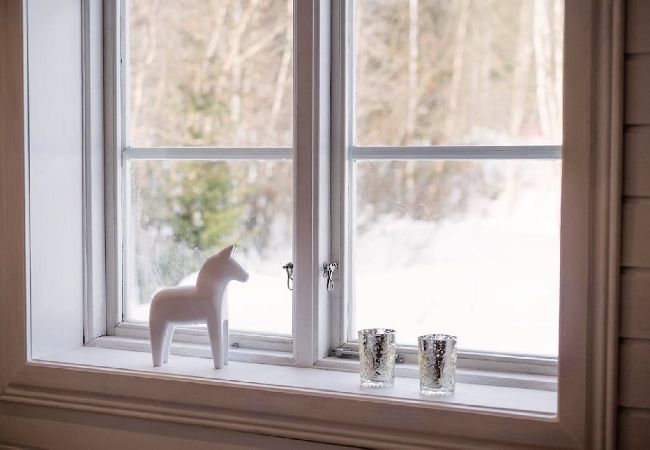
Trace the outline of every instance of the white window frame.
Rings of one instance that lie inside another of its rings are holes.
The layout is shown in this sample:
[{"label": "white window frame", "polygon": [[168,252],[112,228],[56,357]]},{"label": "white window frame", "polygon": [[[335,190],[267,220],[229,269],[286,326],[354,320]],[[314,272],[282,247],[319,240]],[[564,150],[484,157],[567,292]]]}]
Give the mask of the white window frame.
[{"label": "white window frame", "polygon": [[[326,83],[329,79],[329,66],[323,63],[316,74],[294,64],[294,115],[305,123],[294,127],[294,147],[133,147],[129,146],[128,89],[128,0],[119,0],[104,18],[105,41],[109,43],[105,63],[105,78],[112,84],[104,99],[108,105],[112,105],[112,113],[105,126],[107,171],[106,186],[109,193],[106,200],[107,234],[107,313],[106,334],[126,340],[103,339],[101,334],[91,333],[90,345],[148,350],[145,342],[133,342],[133,339],[148,339],[148,324],[124,321],[127,304],[125,282],[129,268],[123,236],[126,225],[125,211],[129,188],[125,170],[129,161],[144,160],[228,161],[233,160],[294,160],[294,213],[293,252],[295,287],[293,293],[293,335],[236,331],[231,332],[231,359],[238,361],[264,362],[310,366],[328,353],[325,343],[327,336],[326,317],[321,316],[319,307],[311,303],[313,296],[323,296],[322,303],[327,302],[321,292],[324,285],[315,269],[307,276],[303,275],[307,267],[318,268],[321,260],[326,259],[328,225],[321,218],[327,218],[328,165],[326,153],[328,145],[328,110]],[[199,356],[208,356],[204,348],[197,348],[195,344],[208,345],[207,331],[201,327],[177,327],[171,352]],[[300,50],[306,55],[312,49],[307,41],[294,44],[295,58]],[[308,95],[309,90],[320,82],[318,95]],[[294,12],[294,37],[299,22]],[[278,276],[283,277],[282,268],[278,267]],[[310,127],[307,120],[317,121]],[[312,144],[312,138],[321,140]]]},{"label": "white window frame", "polygon": [[[332,92],[333,98],[332,127],[332,199],[332,254],[335,261],[341,262],[339,280],[341,286],[333,292],[330,335],[332,348],[350,352],[354,355],[358,350],[357,340],[350,322],[354,315],[352,286],[353,282],[352,254],[353,250],[352,207],[355,193],[353,167],[356,161],[392,161],[415,160],[419,161],[454,160],[561,160],[562,145],[462,145],[396,146],[368,146],[356,145],[354,79],[354,47],[353,26],[354,2],[333,0],[333,67]],[[523,354],[519,355],[460,350],[459,355],[459,368],[508,371],[544,375],[557,375],[557,358]],[[406,363],[417,364],[417,350],[415,346],[399,346],[398,351]]]},{"label": "white window frame", "polygon": [[[577,0],[566,3],[564,161],[558,415],[554,417],[437,403],[370,398],[363,394],[340,395],[332,391],[280,388],[231,382],[207,382],[192,378],[52,362],[52,360],[33,358],[31,339],[36,334],[53,332],[65,335],[80,324],[62,314],[56,327],[35,328],[33,311],[38,307],[29,286],[35,261],[29,259],[34,229],[44,225],[30,221],[29,156],[33,137],[28,126],[30,116],[26,54],[21,55],[12,47],[21,44],[27,50],[26,2],[9,2],[8,17],[0,17],[1,29],[11,37],[0,42],[13,62],[0,76],[3,92],[15,93],[6,101],[0,97],[5,121],[0,121],[8,151],[0,152],[0,191],[13,194],[0,197],[0,229],[4,253],[2,254],[0,321],[4,338],[0,341],[0,402],[67,409],[79,418],[86,412],[371,447],[412,448],[436,443],[441,446],[483,447],[489,442],[500,448],[510,445],[554,448],[612,448],[615,441],[618,271],[621,166],[623,1]],[[319,199],[325,163],[314,159],[310,150],[321,156],[330,133],[323,132],[323,105],[313,100],[315,93],[327,88],[321,75],[328,72],[318,55],[327,54],[329,25],[328,1],[302,0],[296,2],[296,15],[306,20],[299,22],[302,45],[297,46],[297,88],[312,94],[312,102],[318,103],[300,118],[307,131],[296,134],[296,159],[307,167],[305,175],[320,175],[301,186],[306,192],[297,197],[311,206],[311,216],[297,226],[297,235],[309,237],[311,250],[302,255],[307,263],[319,264],[328,247],[318,216],[327,206],[310,200]],[[300,308],[312,313],[311,322],[297,331],[312,343],[311,348],[296,353],[297,362],[308,366],[328,345],[321,345],[314,322],[319,323],[324,315],[314,313],[327,308],[318,272],[296,279],[307,298]],[[105,105],[106,119],[110,121],[115,109],[109,100]],[[110,15],[112,2],[104,3]]]},{"label": "white window frame", "polygon": [[[295,115],[302,118],[317,108],[320,124],[312,129],[301,126],[294,135],[295,141],[304,138],[303,149],[318,135],[325,137],[318,147],[311,147],[310,159],[303,159],[305,151],[298,153],[294,165],[295,267],[297,280],[302,269],[309,266],[317,274],[323,261],[337,261],[341,269],[335,290],[330,295],[321,293],[322,282],[318,283],[318,307],[305,304],[304,299],[312,297],[314,291],[297,282],[294,298],[294,335],[290,336],[233,331],[230,340],[236,347],[233,352],[233,360],[276,363],[279,358],[286,364],[312,365],[356,371],[358,365],[329,358],[336,355],[335,349],[357,353],[357,344],[348,327],[351,314],[351,242],[350,207],[353,193],[352,180],[353,161],[364,160],[557,159],[561,158],[561,145],[509,146],[442,146],[374,147],[354,145],[354,115],[352,57],[352,18],[354,3],[335,0],[332,5],[332,25],[330,58],[322,58],[320,78],[331,79],[331,92],[325,84],[316,95],[300,96],[296,85],[294,100]],[[107,224],[111,246],[122,249],[121,253],[110,256],[109,269],[118,272],[110,277],[113,288],[108,297],[108,334],[127,339],[148,339],[147,324],[126,322],[123,309],[127,304],[125,282],[129,268],[121,233],[127,229],[124,216],[128,187],[124,168],[131,160],[291,160],[294,154],[292,147],[253,147],[235,148],[215,147],[155,148],[129,147],[128,142],[128,11],[126,0],[118,3],[116,26],[107,20],[104,32],[120,52],[119,76],[109,77],[120,81],[116,87],[117,117],[107,123],[106,133],[120,143],[113,156],[117,162],[107,184],[115,196],[109,199],[107,217],[116,219]],[[497,353],[460,351],[459,362],[460,369],[501,371],[557,377],[557,358],[526,355],[505,355]],[[179,327],[174,338],[174,353],[209,356],[205,349],[193,349],[187,345],[208,344],[207,331],[194,327]],[[304,176],[316,161],[322,166],[319,184],[309,198],[300,187],[314,178]],[[412,365],[418,363],[415,346],[403,346],[398,349],[403,362]],[[314,261],[305,244],[315,237],[321,246]],[[119,346],[119,341],[98,339],[94,345]],[[148,350],[144,341],[136,345],[129,341],[127,347]],[[326,250],[329,230],[333,231],[329,259]],[[418,376],[413,368],[399,371],[405,376]],[[308,217],[316,209],[323,220]],[[332,145],[327,143],[330,120]],[[324,207],[330,202],[331,219]],[[331,59],[331,73],[326,70]],[[294,28],[299,19],[294,15]],[[284,352],[283,359],[275,352]],[[330,98],[333,105],[329,112]]]},{"label": "white window frame", "polygon": [[[128,70],[129,58],[128,33],[129,15],[128,0],[121,0],[116,4],[115,19],[104,18],[104,34],[119,50],[119,59],[107,67],[106,76],[120,81],[114,85],[113,95],[117,103],[114,121],[106,123],[105,132],[120,144],[116,147],[112,145],[111,168],[111,177],[107,187],[115,195],[107,201],[106,206],[110,220],[107,227],[111,236],[111,248],[121,249],[114,254],[109,268],[113,273],[110,277],[113,290],[107,299],[108,315],[107,331],[109,335],[126,338],[149,339],[148,324],[126,321],[128,305],[126,283],[129,266],[127,247],[123,242],[124,233],[127,228],[125,210],[130,187],[126,170],[130,161],[148,160],[171,161],[277,161],[294,159],[292,147],[145,147],[130,146]],[[268,358],[268,353],[258,356],[247,351],[241,352],[235,349],[252,349],[276,352],[292,353],[293,338],[282,334],[246,332],[234,330],[230,334],[230,342],[234,349],[233,359],[238,360],[266,362],[274,361],[278,358]],[[183,344],[209,344],[206,327],[177,327],[173,341]],[[201,349],[193,351],[186,345],[178,351],[196,355],[207,356]],[[131,342],[131,347],[148,352],[148,347],[141,342],[136,345]],[[105,341],[95,341],[100,346]],[[278,275],[283,275],[278,267]],[[113,70],[117,75],[112,77]]]}]

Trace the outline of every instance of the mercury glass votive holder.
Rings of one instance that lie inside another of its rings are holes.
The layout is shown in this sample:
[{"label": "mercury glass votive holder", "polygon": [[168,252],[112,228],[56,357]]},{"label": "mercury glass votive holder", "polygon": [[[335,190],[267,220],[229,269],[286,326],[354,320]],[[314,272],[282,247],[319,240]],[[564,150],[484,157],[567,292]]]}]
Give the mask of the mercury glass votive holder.
[{"label": "mercury glass votive holder", "polygon": [[358,331],[361,387],[381,388],[392,386],[394,381],[394,371],[396,355],[396,351],[395,330],[380,328],[372,328]]},{"label": "mercury glass votive holder", "polygon": [[453,394],[455,389],[455,375],[457,359],[457,337],[443,334],[430,334],[418,337],[419,368],[420,376],[420,392],[422,395],[439,396],[444,396]]}]

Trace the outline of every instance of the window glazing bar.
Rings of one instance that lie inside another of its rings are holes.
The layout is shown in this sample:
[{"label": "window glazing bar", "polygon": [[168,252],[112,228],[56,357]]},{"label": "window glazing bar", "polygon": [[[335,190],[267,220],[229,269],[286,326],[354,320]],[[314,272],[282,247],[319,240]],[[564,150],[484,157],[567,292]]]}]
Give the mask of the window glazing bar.
[{"label": "window glazing bar", "polygon": [[123,160],[159,160],[163,159],[176,160],[289,160],[293,158],[293,149],[290,147],[246,147],[234,148],[212,147],[164,147],[136,148],[130,147],[123,150],[122,154]]},{"label": "window glazing bar", "polygon": [[350,157],[354,160],[497,160],[501,159],[514,160],[532,159],[553,160],[561,158],[561,145],[491,146],[460,145],[462,146],[422,146],[390,147],[376,146],[378,147],[355,146],[350,149]]}]

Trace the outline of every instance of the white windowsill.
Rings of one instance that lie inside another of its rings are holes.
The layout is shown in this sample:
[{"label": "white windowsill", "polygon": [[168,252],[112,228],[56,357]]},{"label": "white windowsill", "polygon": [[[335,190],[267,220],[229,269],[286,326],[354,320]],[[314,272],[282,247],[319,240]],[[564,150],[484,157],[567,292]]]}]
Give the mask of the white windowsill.
[{"label": "white windowsill", "polygon": [[[524,373],[518,371],[489,368],[470,369],[462,366],[457,371],[456,378],[458,382],[475,384],[549,391],[557,391],[557,377],[553,375],[544,375]],[[230,361],[265,364],[296,366],[292,352],[270,350],[250,349],[239,347],[230,349]],[[91,340],[85,345],[89,346],[151,353],[149,340],[141,337],[103,336]],[[191,357],[212,358],[210,345],[199,342],[180,342],[173,340],[171,350],[172,355]],[[315,368],[345,372],[359,373],[359,363],[357,359],[328,357],[320,360],[315,364]],[[397,377],[418,378],[420,373],[416,364],[397,364],[395,370]]]},{"label": "white windowsill", "polygon": [[144,373],[155,373],[167,376],[193,377],[212,380],[216,383],[249,384],[274,387],[289,391],[293,389],[303,391],[328,392],[334,395],[354,396],[360,400],[369,399],[442,408],[465,408],[473,410],[483,410],[505,414],[537,416],[548,419],[557,415],[557,392],[546,390],[464,383],[457,383],[455,395],[447,397],[428,397],[419,395],[419,382],[418,378],[397,377],[393,387],[384,389],[365,389],[360,387],[358,373],[344,371],[231,361],[229,365],[219,370],[214,369],[211,359],[172,355],[168,364],[158,368],[153,368],[150,354],[145,352],[86,346],[52,355],[38,361],[87,366],[96,368],[128,370]]}]

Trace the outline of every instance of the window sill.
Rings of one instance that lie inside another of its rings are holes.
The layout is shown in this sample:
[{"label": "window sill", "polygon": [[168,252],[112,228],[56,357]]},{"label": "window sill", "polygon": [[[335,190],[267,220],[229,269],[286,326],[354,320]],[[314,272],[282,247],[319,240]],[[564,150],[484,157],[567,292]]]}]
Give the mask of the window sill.
[{"label": "window sill", "polygon": [[[519,388],[534,390],[557,391],[557,377],[553,375],[528,374],[512,370],[479,369],[462,367],[457,370],[457,382],[504,387]],[[295,361],[291,352],[284,351],[253,349],[238,347],[230,348],[230,361],[253,363],[295,366]],[[144,352],[150,353],[149,341],[142,332],[138,337],[130,336],[105,336],[93,339],[87,344],[88,346]],[[172,344],[171,355],[206,358],[213,358],[209,345],[198,342],[187,342],[182,340],[179,342],[175,339]],[[359,373],[359,363],[357,359],[328,357],[316,362],[315,367],[319,369]],[[402,378],[419,378],[418,365],[408,364],[396,364],[396,376]]]},{"label": "window sill", "polygon": [[[557,393],[549,390],[509,387],[458,382],[455,395],[439,398],[426,397],[419,394],[419,382],[417,378],[397,377],[394,387],[383,389],[364,389],[360,387],[357,373],[334,369],[308,368],[234,361],[222,369],[215,370],[210,359],[173,355],[168,364],[158,368],[152,366],[150,353],[92,346],[85,346],[59,353],[38,361],[68,365],[89,366],[95,368],[126,370],[149,374],[158,374],[164,377],[192,377],[212,381],[219,384],[243,384],[264,387],[279,388],[284,391],[306,391],[326,393],[330,396],[340,395],[360,399],[440,409],[446,408],[489,411],[504,415],[522,415],[550,419],[557,415]],[[282,358],[281,354],[273,357]]]}]

